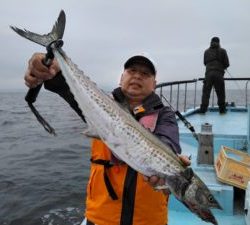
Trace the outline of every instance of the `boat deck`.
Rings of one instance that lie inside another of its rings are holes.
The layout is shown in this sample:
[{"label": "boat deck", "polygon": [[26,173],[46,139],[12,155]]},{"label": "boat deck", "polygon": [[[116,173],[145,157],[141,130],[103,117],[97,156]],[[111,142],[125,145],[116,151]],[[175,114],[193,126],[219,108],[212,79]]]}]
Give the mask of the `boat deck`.
[{"label": "boat deck", "polygon": [[[194,128],[197,134],[201,132],[201,125],[207,123],[212,124],[212,130],[214,137],[214,153],[217,154],[223,144],[224,145],[236,149],[243,150],[247,150],[247,145],[248,125],[248,114],[245,108],[237,108],[233,107],[229,108],[226,114],[219,114],[218,109],[211,109],[205,114],[199,114],[195,112],[198,110],[191,110],[186,112],[185,115],[187,119]],[[180,132],[181,142],[184,143],[191,143],[197,147],[197,142],[192,136],[191,132],[187,129],[181,121],[178,121],[178,124]]]},{"label": "boat deck", "polygon": [[[247,135],[247,128],[248,124],[246,123],[248,115],[245,109],[241,108],[237,109],[237,110],[232,108],[232,109],[229,108],[226,114],[220,114],[216,111],[218,110],[210,111],[212,110],[209,111],[205,114],[191,114],[191,111],[187,112],[188,120],[194,127],[198,134],[201,130],[201,124],[207,123],[212,124],[214,134],[217,135],[223,134],[224,135]],[[180,133],[187,133],[189,132],[182,122],[179,122],[178,125],[179,125]]]},{"label": "boat deck", "polygon": [[[244,212],[242,204],[244,204],[244,195],[240,203],[236,201],[236,192],[234,187],[230,185],[224,184],[218,181],[216,177],[215,170],[213,165],[198,165],[197,160],[198,142],[193,137],[191,133],[184,125],[181,121],[178,121],[180,132],[180,141],[183,153],[186,155],[191,155],[192,167],[193,169],[206,184],[212,192],[215,197],[220,203],[223,209],[223,210],[211,209],[217,220],[219,225],[245,225]],[[185,115],[186,118],[195,129],[197,134],[201,132],[201,124],[208,123],[212,125],[213,138],[214,142],[214,155],[215,159],[222,145],[241,150],[246,150],[247,143],[248,123],[248,114],[245,108],[243,109],[229,108],[228,113],[221,115],[219,114],[217,109],[211,109],[205,114],[197,114],[195,110],[187,111]],[[183,225],[183,218],[185,218],[185,225],[206,225],[208,224],[187,210],[184,205],[178,201],[173,197],[171,196],[169,206],[169,225]]]},{"label": "boat deck", "polygon": [[[195,216],[190,213],[186,213],[173,211],[169,211],[169,225],[184,225],[182,224],[189,225],[209,225],[209,223],[201,221],[198,217]],[[218,225],[246,225],[244,217],[242,215],[238,215],[228,216],[217,214],[216,213],[214,214],[218,222]],[[184,217],[185,219],[185,223],[183,223]]]}]

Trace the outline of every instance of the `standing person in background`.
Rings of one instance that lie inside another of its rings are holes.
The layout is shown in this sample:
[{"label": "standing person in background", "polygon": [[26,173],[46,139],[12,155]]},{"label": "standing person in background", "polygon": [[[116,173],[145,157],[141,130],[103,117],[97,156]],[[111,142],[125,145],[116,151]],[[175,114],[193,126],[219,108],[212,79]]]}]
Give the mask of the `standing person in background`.
[{"label": "standing person in background", "polygon": [[[91,164],[90,175],[87,190],[87,195],[85,215],[85,219],[82,225],[167,225],[168,221],[167,207],[169,194],[167,190],[161,191],[154,190],[153,186],[157,185],[161,185],[165,183],[163,179],[155,176],[150,177],[146,177],[134,170],[114,155],[104,142],[98,139],[93,139],[91,150]],[[175,154],[181,154],[181,148],[179,142],[179,132],[174,112],[169,107],[164,106],[159,96],[154,92],[156,83],[156,68],[151,60],[141,55],[137,55],[128,59],[124,65],[124,69],[120,79],[120,86],[114,89],[112,93],[114,100],[120,104],[126,105],[134,118],[143,126],[148,129],[163,142],[170,147]],[[43,81],[45,88],[58,94],[67,101],[76,112],[84,119],[85,118],[71,94],[70,90],[63,77],[57,62],[54,60],[50,67],[46,67],[41,61],[46,55],[37,53],[29,61],[29,65],[25,75],[25,82],[28,87],[33,88]],[[187,157],[179,155],[185,165],[189,165],[190,163]]]},{"label": "standing person in background", "polygon": [[228,56],[226,50],[220,47],[220,39],[217,37],[212,37],[210,47],[205,51],[204,56],[204,64],[206,67],[205,77],[202,92],[202,100],[200,108],[200,113],[205,113],[207,110],[209,104],[209,100],[212,88],[213,86],[215,89],[215,93],[216,91],[218,101],[219,111],[221,114],[226,113],[225,92],[224,74],[226,69],[229,67],[229,61]]}]

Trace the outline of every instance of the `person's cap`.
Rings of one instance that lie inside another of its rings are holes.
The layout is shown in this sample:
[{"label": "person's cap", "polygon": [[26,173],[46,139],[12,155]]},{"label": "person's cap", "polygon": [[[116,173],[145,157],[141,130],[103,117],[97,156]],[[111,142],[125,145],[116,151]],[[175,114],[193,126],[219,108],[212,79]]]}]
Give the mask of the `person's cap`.
[{"label": "person's cap", "polygon": [[143,65],[147,67],[149,70],[150,68],[151,73],[155,76],[156,74],[156,70],[154,65],[152,61],[148,58],[142,55],[137,55],[133,56],[126,61],[124,65],[124,69],[130,68],[132,66],[136,64]]},{"label": "person's cap", "polygon": [[219,43],[220,41],[219,37],[213,37],[211,40],[211,42],[214,42]]}]

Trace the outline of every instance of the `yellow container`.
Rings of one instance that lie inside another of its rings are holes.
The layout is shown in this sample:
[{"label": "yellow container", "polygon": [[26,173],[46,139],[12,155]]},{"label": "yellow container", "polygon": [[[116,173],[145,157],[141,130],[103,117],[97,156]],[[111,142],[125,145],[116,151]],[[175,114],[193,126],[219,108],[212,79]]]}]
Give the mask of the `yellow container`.
[{"label": "yellow container", "polygon": [[242,189],[246,189],[247,187],[248,181],[250,181],[250,155],[241,151],[233,149],[228,147],[222,146],[218,156],[215,162],[215,168],[218,180],[225,183],[229,184]]}]

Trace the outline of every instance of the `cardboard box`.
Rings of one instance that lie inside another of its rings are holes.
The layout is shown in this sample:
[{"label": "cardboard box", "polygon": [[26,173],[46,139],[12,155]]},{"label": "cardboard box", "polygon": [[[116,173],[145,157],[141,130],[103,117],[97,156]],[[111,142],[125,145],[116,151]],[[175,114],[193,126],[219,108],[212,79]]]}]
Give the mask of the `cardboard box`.
[{"label": "cardboard box", "polygon": [[215,168],[217,176],[217,179],[221,181],[222,182],[229,184],[242,189],[246,189],[247,187],[248,181],[250,181],[250,155],[241,151],[233,149],[228,147],[222,146],[218,156],[215,162]]}]

